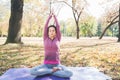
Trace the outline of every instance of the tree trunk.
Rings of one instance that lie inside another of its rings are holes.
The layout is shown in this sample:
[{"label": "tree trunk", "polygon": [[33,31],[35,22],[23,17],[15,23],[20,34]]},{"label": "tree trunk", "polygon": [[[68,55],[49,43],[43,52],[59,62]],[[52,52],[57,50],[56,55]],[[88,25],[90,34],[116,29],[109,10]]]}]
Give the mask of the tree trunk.
[{"label": "tree trunk", "polygon": [[119,43],[120,41],[120,4],[119,6],[119,20],[118,24],[119,28],[118,40]]},{"label": "tree trunk", "polygon": [[[79,26],[79,19],[77,19],[75,15],[77,14],[75,12],[72,8],[74,18],[76,25],[76,38],[79,39],[79,35],[80,31]],[[78,16],[78,18],[79,18],[79,17]]]},{"label": "tree trunk", "polygon": [[23,6],[24,0],[11,0],[11,15],[9,21],[8,38],[7,36],[6,44],[9,43],[21,43],[21,26],[22,22],[23,10]]},{"label": "tree trunk", "polygon": [[99,38],[100,39],[102,39],[103,36],[109,27],[118,22],[119,21],[114,21],[116,22],[111,22],[105,29]]},{"label": "tree trunk", "polygon": [[77,37],[76,35],[77,39],[79,39],[79,30],[80,32],[79,27],[79,23],[78,22],[76,23],[77,29],[76,27],[77,31],[76,29],[77,33]]}]

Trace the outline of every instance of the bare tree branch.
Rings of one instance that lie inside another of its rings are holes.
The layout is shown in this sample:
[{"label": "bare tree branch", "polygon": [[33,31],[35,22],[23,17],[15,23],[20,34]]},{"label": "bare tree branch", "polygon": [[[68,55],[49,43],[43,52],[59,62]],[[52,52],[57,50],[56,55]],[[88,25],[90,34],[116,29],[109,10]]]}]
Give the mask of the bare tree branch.
[{"label": "bare tree branch", "polygon": [[[106,22],[109,23],[110,23],[116,20],[119,16],[120,15],[116,16],[116,17],[111,20],[113,21],[109,20]],[[113,17],[112,15],[111,19]]]},{"label": "bare tree branch", "polygon": [[74,10],[76,13],[77,10],[72,6],[66,2],[64,1],[57,1],[52,3],[56,3],[59,2],[64,3]]},{"label": "bare tree branch", "polygon": [[53,3],[61,2],[64,3],[69,6],[72,10],[75,21],[76,25],[77,37],[78,40],[79,38],[79,30],[80,32],[79,25],[79,20],[80,16],[82,13],[84,9],[84,6],[80,11],[79,13],[77,9],[76,10],[73,3],[71,4],[73,5],[71,5],[64,1],[57,1]]},{"label": "bare tree branch", "polygon": [[120,11],[117,11],[112,14],[113,15],[119,12]]},{"label": "bare tree branch", "polygon": [[99,39],[103,39],[102,38],[108,28],[114,24],[120,21],[114,21],[116,22],[111,22],[105,29],[99,38]]},{"label": "bare tree branch", "polygon": [[111,22],[111,23],[116,20],[119,16],[118,14]]},{"label": "bare tree branch", "polygon": [[50,0],[50,14],[51,12],[51,4],[52,4]]},{"label": "bare tree branch", "polygon": [[[76,12],[72,8],[73,15],[76,23],[77,20],[76,16],[75,16]],[[76,24],[77,24],[77,23]]]},{"label": "bare tree branch", "polygon": [[82,13],[84,9],[84,6],[81,11],[79,13],[78,18],[78,22],[80,17],[80,16]]}]

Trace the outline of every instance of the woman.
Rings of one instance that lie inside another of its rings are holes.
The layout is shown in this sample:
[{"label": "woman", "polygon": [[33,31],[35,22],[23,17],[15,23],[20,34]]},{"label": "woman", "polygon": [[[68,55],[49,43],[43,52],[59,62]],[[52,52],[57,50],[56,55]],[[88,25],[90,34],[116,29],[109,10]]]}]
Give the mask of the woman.
[{"label": "woman", "polygon": [[[33,67],[30,72],[31,72],[32,75],[41,76],[48,74],[50,74],[60,77],[70,77],[72,76],[72,72],[70,72],[70,71],[66,69],[66,67],[60,64],[59,53],[59,47],[60,49],[59,45],[61,38],[60,27],[57,20],[56,16],[52,13],[52,15],[51,13],[45,25],[44,30],[44,38],[43,36],[44,40],[44,45],[45,53],[44,64],[41,65],[36,67]],[[52,25],[48,26],[49,22],[52,17],[54,18],[56,26]]]}]

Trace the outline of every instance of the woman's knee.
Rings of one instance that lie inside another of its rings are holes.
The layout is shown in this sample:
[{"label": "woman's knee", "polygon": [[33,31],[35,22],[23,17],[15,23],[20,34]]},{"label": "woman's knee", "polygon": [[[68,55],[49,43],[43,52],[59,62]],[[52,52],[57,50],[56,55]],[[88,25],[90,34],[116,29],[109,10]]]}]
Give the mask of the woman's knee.
[{"label": "woman's knee", "polygon": [[36,74],[36,70],[32,68],[31,67],[30,72],[31,75],[35,75]]},{"label": "woman's knee", "polygon": [[74,74],[70,71],[67,71],[67,75],[70,77]]},{"label": "woman's knee", "polygon": [[68,70],[63,72],[65,73],[64,76],[65,77],[70,77],[74,74],[70,71]]},{"label": "woman's knee", "polygon": [[66,71],[62,70],[64,71],[58,71],[53,73],[53,75],[60,77],[66,77],[67,78],[72,76],[74,74],[70,71]]},{"label": "woman's knee", "polygon": [[30,69],[30,74],[35,75],[38,69],[40,69],[40,66],[37,66]]}]

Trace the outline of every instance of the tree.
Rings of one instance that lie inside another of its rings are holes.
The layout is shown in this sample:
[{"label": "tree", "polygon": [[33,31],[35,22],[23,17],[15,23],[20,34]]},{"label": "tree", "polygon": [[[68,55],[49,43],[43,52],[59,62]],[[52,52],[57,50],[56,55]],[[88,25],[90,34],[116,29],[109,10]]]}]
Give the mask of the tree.
[{"label": "tree", "polygon": [[85,18],[81,20],[80,25],[81,23],[80,27],[81,31],[81,35],[87,37],[85,36],[93,37],[91,36],[95,35],[97,29],[96,26],[97,22],[96,24],[96,19],[94,17],[90,16],[86,16],[86,18],[84,17]]},{"label": "tree", "polygon": [[118,22],[119,29],[118,40],[119,43],[120,41],[120,3],[119,5],[119,24]]},{"label": "tree", "polygon": [[11,15],[9,21],[9,23],[8,36],[5,44],[10,43],[21,43],[21,26],[22,22],[23,10],[23,6],[24,0],[11,0]]},{"label": "tree", "polygon": [[[77,0],[72,0],[72,11],[73,11],[73,16],[74,16],[75,22],[76,23],[76,32],[77,34],[76,34],[77,39],[79,39],[80,28],[79,28],[79,20],[80,20],[81,13],[82,14],[85,7],[85,4],[84,3],[80,4],[81,2],[85,2],[81,0],[80,1],[77,1]],[[82,4],[83,4],[83,5]],[[81,5],[82,5],[82,6]]]},{"label": "tree", "polygon": [[56,2],[61,2],[66,4],[67,5],[72,9],[74,18],[76,25],[76,38],[79,39],[79,35],[80,31],[79,26],[79,22],[81,15],[82,14],[85,7],[86,4],[87,6],[87,4],[86,0],[72,0],[72,5],[68,4],[66,1],[58,1]]},{"label": "tree", "polygon": [[9,14],[11,14],[9,12],[10,8],[9,7],[10,5],[10,1],[8,0],[7,1],[3,2],[5,1],[0,1],[0,5],[1,3],[0,8],[0,36],[5,37],[7,35],[8,27]]},{"label": "tree", "polygon": [[97,34],[95,35],[100,36],[101,32],[101,23],[102,22],[98,21],[97,30]]},{"label": "tree", "polygon": [[[117,9],[118,9],[118,3],[115,8],[111,10],[111,8],[110,8],[108,13],[109,15],[107,16],[106,21],[107,21],[108,25],[104,30],[100,37],[99,37],[99,39],[102,39],[103,36],[109,27],[110,28],[113,25],[115,24],[118,23],[118,26],[119,26],[118,42],[120,42],[120,5],[119,5],[119,11]],[[113,8],[113,7],[112,8]],[[117,9],[116,8],[117,8]],[[116,11],[117,10],[117,11]]]}]

